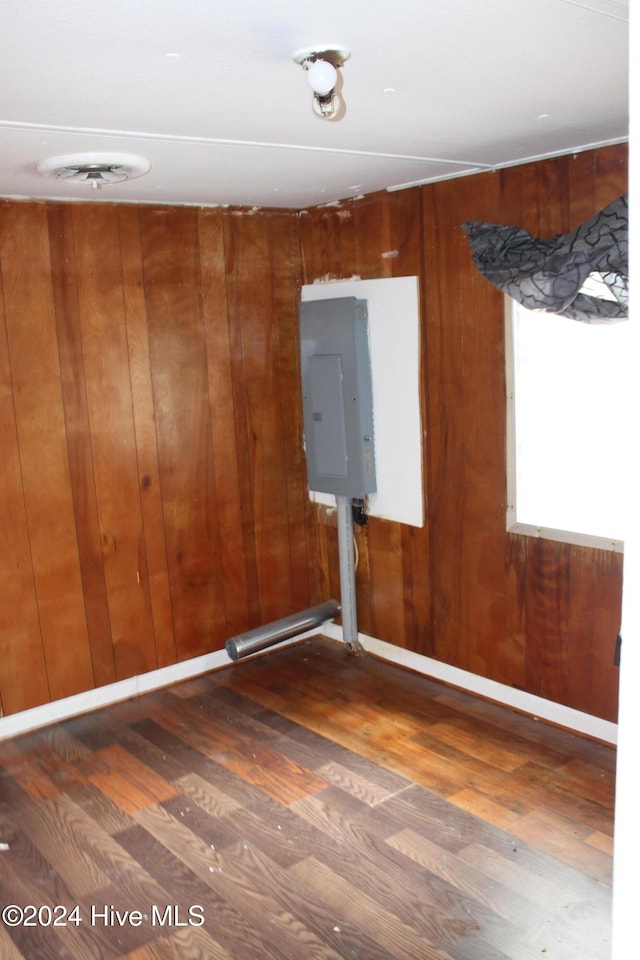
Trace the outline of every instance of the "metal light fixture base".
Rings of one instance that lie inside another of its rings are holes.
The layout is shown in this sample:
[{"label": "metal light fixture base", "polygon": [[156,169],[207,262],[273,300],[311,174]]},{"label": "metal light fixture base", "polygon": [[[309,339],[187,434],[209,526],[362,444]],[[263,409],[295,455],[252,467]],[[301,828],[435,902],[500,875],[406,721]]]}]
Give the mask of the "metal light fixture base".
[{"label": "metal light fixture base", "polygon": [[293,60],[299,64],[320,59],[324,60],[328,62],[337,69],[341,67],[351,56],[351,51],[342,45],[332,44],[331,45],[302,48],[296,51],[293,56]]}]

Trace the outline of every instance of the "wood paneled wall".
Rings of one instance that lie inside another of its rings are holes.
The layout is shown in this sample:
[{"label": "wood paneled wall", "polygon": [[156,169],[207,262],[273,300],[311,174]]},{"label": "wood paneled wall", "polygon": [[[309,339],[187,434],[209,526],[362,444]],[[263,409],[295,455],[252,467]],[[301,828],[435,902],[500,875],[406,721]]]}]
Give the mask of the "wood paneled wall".
[{"label": "wood paneled wall", "polygon": [[133,205],[0,202],[0,695],[7,714],[220,648],[231,634],[338,594],[336,531],[323,510],[309,504],[306,490],[298,369],[298,303],[301,284],[323,277],[418,275],[421,283],[424,456],[427,523],[420,529],[373,518],[357,535],[359,626],[365,633],[605,718],[616,719],[617,684],[612,649],[619,626],[622,567],[619,555],[506,534],[504,339],[502,297],[474,269],[461,223],[470,218],[518,224],[544,237],[572,228],[626,189],[626,149],[619,147],[303,212],[138,207]]},{"label": "wood paneled wall", "polygon": [[314,525],[306,490],[298,391],[298,311],[300,264],[297,217],[291,214],[98,204],[39,204],[3,202],[0,208],[1,321],[0,328],[0,695],[7,714],[221,648],[229,635],[305,607],[316,600]]},{"label": "wood paneled wall", "polygon": [[[615,641],[620,625],[622,557],[608,552],[505,533],[506,494],[505,441],[505,361],[503,296],[475,270],[461,223],[472,219],[519,225],[544,238],[572,229],[627,190],[626,147],[615,147],[390,194],[383,193],[301,214],[305,284],[320,278],[419,275],[421,284],[423,416],[427,522],[422,530],[373,518],[357,534],[360,559],[358,572],[359,628],[365,633],[518,688],[610,720],[616,720],[618,671],[614,664]],[[335,556],[335,530],[328,519],[319,515],[323,556]],[[333,585],[336,570],[327,562],[325,580]]]}]

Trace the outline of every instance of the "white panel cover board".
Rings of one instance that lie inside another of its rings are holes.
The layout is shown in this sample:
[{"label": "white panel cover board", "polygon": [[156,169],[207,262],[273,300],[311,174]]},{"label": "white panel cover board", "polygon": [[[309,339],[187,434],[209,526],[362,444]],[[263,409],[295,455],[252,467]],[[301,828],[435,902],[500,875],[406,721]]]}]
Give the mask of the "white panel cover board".
[{"label": "white panel cover board", "polygon": [[[420,406],[420,348],[418,277],[397,277],[371,280],[354,279],[315,283],[302,287],[301,301],[352,296],[367,300],[368,307],[374,426],[377,491],[367,497],[369,515],[417,526],[424,524],[422,461],[422,428]],[[315,501],[331,505],[335,503],[333,495],[310,491],[310,495]]]}]

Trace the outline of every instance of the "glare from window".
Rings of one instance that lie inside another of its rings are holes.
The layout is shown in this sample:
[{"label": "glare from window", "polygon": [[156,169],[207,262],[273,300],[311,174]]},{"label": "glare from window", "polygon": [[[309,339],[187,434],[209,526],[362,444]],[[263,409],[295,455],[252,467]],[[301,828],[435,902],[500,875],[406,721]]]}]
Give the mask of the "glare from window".
[{"label": "glare from window", "polygon": [[541,536],[550,530],[557,535],[553,538],[585,543],[585,536],[616,542],[624,539],[625,498],[620,495],[621,452],[629,438],[629,426],[625,411],[625,391],[621,372],[630,343],[628,321],[588,324],[550,314],[530,311],[508,298],[507,317],[508,368],[509,425],[508,450],[510,474],[508,524],[525,525]]}]

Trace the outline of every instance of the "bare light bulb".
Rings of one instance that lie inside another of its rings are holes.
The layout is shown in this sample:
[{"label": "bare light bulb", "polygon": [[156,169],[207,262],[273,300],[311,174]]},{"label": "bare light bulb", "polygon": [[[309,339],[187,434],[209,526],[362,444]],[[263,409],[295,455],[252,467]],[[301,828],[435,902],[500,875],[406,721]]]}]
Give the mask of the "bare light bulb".
[{"label": "bare light bulb", "polygon": [[337,70],[332,64],[325,60],[320,59],[316,59],[307,70],[307,80],[312,89],[317,96],[326,96],[332,92],[337,82]]}]

